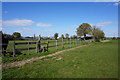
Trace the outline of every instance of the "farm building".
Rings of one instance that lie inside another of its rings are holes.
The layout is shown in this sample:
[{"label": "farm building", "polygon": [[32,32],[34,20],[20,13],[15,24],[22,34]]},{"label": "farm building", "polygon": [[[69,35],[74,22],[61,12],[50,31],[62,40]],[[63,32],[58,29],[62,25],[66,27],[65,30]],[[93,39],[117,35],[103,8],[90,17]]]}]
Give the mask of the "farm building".
[{"label": "farm building", "polygon": [[[93,35],[89,35],[87,34],[85,38],[87,40],[92,40],[93,39]],[[76,37],[80,40],[84,40],[84,36],[78,36]]]}]

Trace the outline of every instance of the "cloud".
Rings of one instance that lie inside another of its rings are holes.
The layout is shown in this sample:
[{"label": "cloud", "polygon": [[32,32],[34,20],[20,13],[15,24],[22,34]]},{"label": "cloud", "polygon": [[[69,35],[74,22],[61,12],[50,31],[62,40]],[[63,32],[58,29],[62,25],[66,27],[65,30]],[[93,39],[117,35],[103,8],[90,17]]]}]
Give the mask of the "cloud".
[{"label": "cloud", "polygon": [[105,22],[98,23],[96,24],[89,24],[92,26],[104,26],[108,25],[112,23],[111,21],[107,21]]},{"label": "cloud", "polygon": [[79,25],[70,25],[73,27],[77,27]]},{"label": "cloud", "polygon": [[3,26],[11,26],[9,27],[13,26],[11,27],[20,26],[29,26],[33,24],[35,22],[31,20],[21,19],[23,20],[17,19],[13,19],[15,20],[7,20],[3,21]]},{"label": "cloud", "polygon": [[12,33],[17,32],[21,33],[23,31],[19,30],[14,30],[16,31],[12,31],[14,32]]},{"label": "cloud", "polygon": [[76,27],[80,25],[66,25],[64,26],[71,27]]},{"label": "cloud", "polygon": [[41,23],[37,23],[36,26],[41,27],[49,27],[53,25],[51,24]]},{"label": "cloud", "polygon": [[30,31],[32,29],[30,28],[23,28],[23,30],[27,30]]},{"label": "cloud", "polygon": [[120,3],[120,2],[116,2],[118,3],[114,3],[113,5],[118,6]]},{"label": "cloud", "polygon": [[107,37],[118,37],[118,31],[116,30],[106,30],[105,33]]},{"label": "cloud", "polygon": [[2,30],[2,27],[0,27],[0,30]]}]

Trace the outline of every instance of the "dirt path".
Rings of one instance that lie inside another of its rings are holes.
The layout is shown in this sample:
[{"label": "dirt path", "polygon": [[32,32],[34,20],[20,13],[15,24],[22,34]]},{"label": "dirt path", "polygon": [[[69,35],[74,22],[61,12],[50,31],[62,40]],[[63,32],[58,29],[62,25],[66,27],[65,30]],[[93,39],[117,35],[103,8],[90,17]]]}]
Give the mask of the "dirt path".
[{"label": "dirt path", "polygon": [[102,40],[104,41],[100,41],[103,42],[109,42],[111,40]]},{"label": "dirt path", "polygon": [[3,64],[2,66],[6,68],[9,67],[16,67],[21,66],[27,63],[37,60],[47,57],[54,56],[54,55],[62,53],[62,52],[74,50],[74,49],[86,46],[87,45],[82,45],[74,48],[66,49],[61,51],[55,52],[55,53],[44,56],[36,57],[25,60],[15,62],[11,63]]}]

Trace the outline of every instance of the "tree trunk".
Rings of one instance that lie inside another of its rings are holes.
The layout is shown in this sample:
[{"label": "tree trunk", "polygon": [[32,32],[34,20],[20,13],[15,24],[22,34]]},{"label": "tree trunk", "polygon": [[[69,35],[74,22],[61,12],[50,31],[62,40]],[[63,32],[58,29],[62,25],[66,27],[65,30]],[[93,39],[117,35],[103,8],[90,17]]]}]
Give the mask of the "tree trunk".
[{"label": "tree trunk", "polygon": [[84,34],[84,41],[86,37],[86,34]]}]

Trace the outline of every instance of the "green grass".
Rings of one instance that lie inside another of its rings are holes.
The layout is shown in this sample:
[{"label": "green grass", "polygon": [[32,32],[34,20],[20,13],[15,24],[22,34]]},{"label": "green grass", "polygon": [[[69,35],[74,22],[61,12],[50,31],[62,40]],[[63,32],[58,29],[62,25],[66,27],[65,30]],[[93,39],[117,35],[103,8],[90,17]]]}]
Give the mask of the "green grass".
[{"label": "green grass", "polygon": [[[118,72],[118,44],[117,40],[114,40],[110,42],[100,43],[102,42],[96,43],[94,43],[85,47],[83,47],[70,51],[65,52],[54,56],[52,57],[48,57],[41,60],[34,61],[33,63],[28,63],[21,67],[15,67],[4,69],[3,67],[3,72],[2,74],[3,78],[117,78]],[[57,58],[61,58],[59,57],[63,58],[60,60],[56,60]]]},{"label": "green grass", "polygon": [[[18,61],[24,60],[28,59],[32,57],[36,57],[45,55],[53,53],[57,51],[60,51],[61,50],[70,48],[70,44],[67,44],[67,41],[68,40],[64,40],[64,44],[65,44],[67,45],[64,45],[64,48],[62,48],[62,42],[58,42],[58,45],[61,45],[61,46],[58,46],[56,51],[56,47],[50,47],[48,50],[48,52],[42,53],[43,52],[36,53],[36,49],[30,50],[30,54],[28,56],[28,51],[27,50],[21,51],[19,52],[22,54],[16,54],[15,57],[12,57],[12,55],[8,54],[4,57],[5,56],[2,56],[2,60],[3,64],[6,63],[8,63]],[[88,44],[88,42],[82,42],[78,44],[73,45],[75,44],[72,44],[71,47],[74,47],[86,44]],[[27,45],[16,45],[15,48],[18,49],[22,48],[26,48],[29,46]],[[10,49],[13,50],[13,45],[8,45],[7,50],[8,51],[10,51]],[[54,43],[49,43],[49,47],[50,46],[56,45],[56,42],[52,42]],[[47,40],[41,40],[41,43],[47,43]],[[30,47],[36,47],[36,44],[31,44]],[[26,41],[14,41],[17,42],[28,42]],[[9,44],[13,44],[13,41],[10,41]],[[73,40],[72,39],[71,43],[75,42]],[[42,47],[45,46],[45,47],[48,45],[42,45]],[[36,42],[34,41],[28,41],[31,42]],[[56,41],[54,40],[49,40],[52,41]],[[63,40],[58,40],[61,41]],[[12,51],[11,52],[12,54]]]}]

